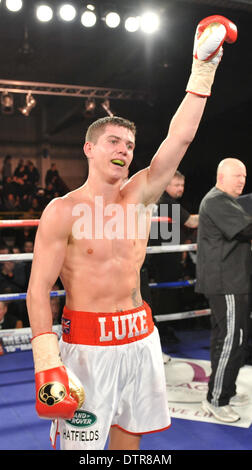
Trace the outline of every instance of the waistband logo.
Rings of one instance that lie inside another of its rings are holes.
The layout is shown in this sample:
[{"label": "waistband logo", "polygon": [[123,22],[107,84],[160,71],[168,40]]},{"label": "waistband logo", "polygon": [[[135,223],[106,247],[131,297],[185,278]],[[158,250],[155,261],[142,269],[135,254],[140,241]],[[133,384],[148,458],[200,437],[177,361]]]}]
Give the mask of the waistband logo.
[{"label": "waistband logo", "polygon": [[115,340],[122,340],[125,338],[130,338],[142,335],[148,333],[147,314],[145,310],[141,310],[141,311],[129,314],[117,316],[113,316],[109,326],[106,325],[107,321],[106,317],[99,317],[98,319],[100,326],[100,336],[99,338],[100,342],[107,342]]}]

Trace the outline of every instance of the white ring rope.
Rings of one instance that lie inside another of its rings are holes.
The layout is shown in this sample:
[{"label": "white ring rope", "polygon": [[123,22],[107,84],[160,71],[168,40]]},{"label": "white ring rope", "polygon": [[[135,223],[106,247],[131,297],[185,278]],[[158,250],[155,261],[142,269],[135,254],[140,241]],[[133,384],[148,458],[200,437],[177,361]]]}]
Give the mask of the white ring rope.
[{"label": "white ring rope", "polygon": [[[195,251],[197,250],[197,245],[195,244],[186,244],[182,245],[172,245],[152,246],[148,246],[145,253],[149,254],[168,253],[172,252]],[[33,253],[22,253],[18,254],[1,254],[0,257],[0,262],[11,261],[32,261],[33,257]]]}]

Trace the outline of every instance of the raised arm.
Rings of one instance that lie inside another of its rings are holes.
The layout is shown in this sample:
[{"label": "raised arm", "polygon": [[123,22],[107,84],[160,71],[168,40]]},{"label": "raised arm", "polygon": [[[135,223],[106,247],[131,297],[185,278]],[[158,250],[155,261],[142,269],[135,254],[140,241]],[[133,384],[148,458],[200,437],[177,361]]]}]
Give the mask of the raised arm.
[{"label": "raised arm", "polygon": [[143,199],[146,204],[153,203],[160,197],[176,170],[188,147],[194,138],[200,123],[204,110],[208,96],[210,96],[216,70],[222,56],[222,45],[224,41],[233,42],[236,40],[237,34],[236,26],[231,22],[222,16],[213,16],[204,19],[200,22],[196,31],[194,46],[192,71],[186,88],[187,94],[175,114],[170,124],[167,136],[164,140],[153,158],[149,167],[145,172],[146,178]]}]

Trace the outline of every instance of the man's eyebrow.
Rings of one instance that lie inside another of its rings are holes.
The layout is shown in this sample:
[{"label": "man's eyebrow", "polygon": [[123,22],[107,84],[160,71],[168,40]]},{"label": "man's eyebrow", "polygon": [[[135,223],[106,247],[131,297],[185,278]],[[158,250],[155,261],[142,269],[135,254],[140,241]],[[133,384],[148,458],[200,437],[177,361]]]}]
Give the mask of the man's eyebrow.
[{"label": "man's eyebrow", "polygon": [[[118,140],[123,140],[122,138],[116,135],[111,134],[110,136],[109,134],[107,138],[111,138],[112,137],[117,139]],[[128,143],[133,144],[131,145],[135,145],[135,142],[132,140],[128,139],[127,142]]]}]

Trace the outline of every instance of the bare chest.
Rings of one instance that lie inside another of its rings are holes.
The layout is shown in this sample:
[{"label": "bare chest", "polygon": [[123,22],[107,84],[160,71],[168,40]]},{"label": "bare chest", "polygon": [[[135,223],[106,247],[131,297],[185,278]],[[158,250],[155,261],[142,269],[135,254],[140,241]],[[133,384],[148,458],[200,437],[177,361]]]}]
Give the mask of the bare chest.
[{"label": "bare chest", "polygon": [[71,238],[72,242],[83,241],[85,244],[89,242],[93,245],[101,245],[100,241],[103,241],[103,246],[112,250],[126,249],[132,245],[132,241],[145,240],[148,238],[151,218],[151,212],[150,208],[146,208],[143,204],[135,204],[128,201],[121,203],[116,203],[104,204],[102,197],[97,196],[92,204],[83,202],[74,205],[72,212],[72,223]]}]

